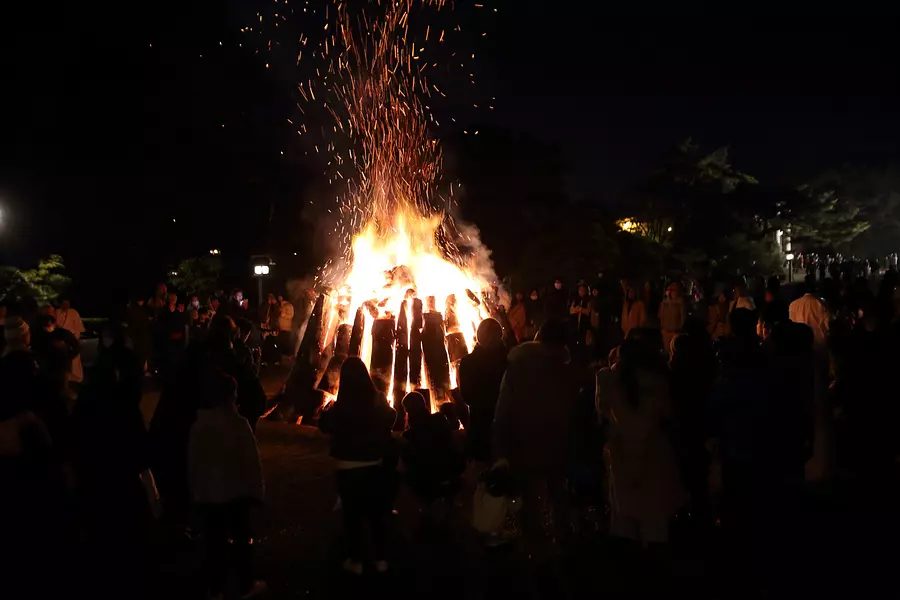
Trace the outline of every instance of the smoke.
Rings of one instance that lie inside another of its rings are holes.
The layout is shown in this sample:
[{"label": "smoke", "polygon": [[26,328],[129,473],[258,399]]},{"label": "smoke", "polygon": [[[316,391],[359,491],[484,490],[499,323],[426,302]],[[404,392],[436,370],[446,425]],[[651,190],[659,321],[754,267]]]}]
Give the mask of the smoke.
[{"label": "smoke", "polygon": [[491,250],[482,243],[479,229],[475,225],[455,218],[451,220],[452,230],[455,230],[454,243],[463,259],[461,262],[465,265],[472,276],[484,284],[492,285],[498,282],[491,256]]}]

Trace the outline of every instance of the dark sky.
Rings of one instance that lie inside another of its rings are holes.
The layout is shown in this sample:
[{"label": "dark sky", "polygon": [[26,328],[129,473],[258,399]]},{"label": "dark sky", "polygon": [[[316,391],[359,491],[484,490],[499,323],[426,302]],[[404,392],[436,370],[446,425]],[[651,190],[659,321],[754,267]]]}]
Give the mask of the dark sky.
[{"label": "dark sky", "polygon": [[[273,252],[283,259],[283,271],[308,272],[315,229],[302,212],[310,197],[328,195],[317,175],[320,166],[304,155],[285,119],[293,115],[291,56],[275,56],[271,69],[245,46],[239,30],[262,2],[192,2],[83,4],[62,9],[4,7],[3,90],[5,108],[0,113],[0,199],[3,263],[60,251],[88,286],[101,286],[110,276],[96,268],[100,256],[121,292],[160,276],[171,261],[216,247],[243,261],[252,253]],[[900,156],[900,117],[895,45],[897,18],[872,13],[834,17],[718,16],[702,13],[626,14],[603,3],[566,3],[532,0],[484,1],[485,9],[471,25],[478,51],[476,100],[496,95],[496,111],[466,117],[558,146],[565,159],[569,192],[604,200],[614,197],[659,162],[678,141],[690,135],[706,148],[730,143],[735,166],[768,179],[793,176],[848,162],[881,162]]]}]

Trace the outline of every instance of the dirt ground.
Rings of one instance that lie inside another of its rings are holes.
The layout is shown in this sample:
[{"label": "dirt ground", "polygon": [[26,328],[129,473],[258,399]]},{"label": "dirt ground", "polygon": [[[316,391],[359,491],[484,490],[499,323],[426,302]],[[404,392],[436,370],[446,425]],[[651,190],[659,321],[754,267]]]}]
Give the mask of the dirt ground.
[{"label": "dirt ground", "polygon": [[[703,598],[755,598],[831,592],[845,588],[857,596],[863,587],[877,589],[891,566],[893,553],[878,551],[879,543],[898,531],[895,485],[872,490],[837,487],[813,492],[804,499],[803,509],[790,535],[777,536],[736,561],[716,537],[716,531],[704,538],[674,533],[673,543],[661,552],[643,552],[604,535],[606,518],[602,506],[582,506],[578,512],[579,532],[565,550],[544,558],[530,557],[515,543],[496,549],[486,549],[469,524],[473,477],[460,495],[446,525],[436,530],[421,528],[419,506],[401,489],[392,523],[390,551],[391,569],[387,575],[368,574],[354,579],[339,570],[344,556],[341,539],[340,512],[335,510],[336,495],[326,439],[312,427],[261,421],[257,430],[266,483],[267,506],[260,523],[256,556],[259,576],[268,582],[268,598],[414,598],[418,600],[474,598],[575,598],[589,593],[618,598],[650,597],[664,593]],[[162,551],[159,590],[181,589],[190,597],[204,598],[197,580],[197,550],[189,543]],[[270,373],[263,379],[268,393],[276,392],[283,373]],[[148,392],[142,409],[149,418],[158,396]],[[761,580],[767,580],[765,595],[756,592]],[[750,555],[755,566],[745,562]]]}]

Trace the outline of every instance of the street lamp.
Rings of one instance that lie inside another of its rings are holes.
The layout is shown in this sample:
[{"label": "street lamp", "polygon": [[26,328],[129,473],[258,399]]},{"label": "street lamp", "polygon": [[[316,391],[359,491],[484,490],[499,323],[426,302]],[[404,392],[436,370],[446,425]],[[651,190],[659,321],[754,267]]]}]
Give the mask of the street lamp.
[{"label": "street lamp", "polygon": [[257,278],[259,303],[260,307],[263,303],[263,278],[269,275],[270,271],[270,266],[274,263],[267,257],[254,257],[254,263],[253,268],[254,276]]}]

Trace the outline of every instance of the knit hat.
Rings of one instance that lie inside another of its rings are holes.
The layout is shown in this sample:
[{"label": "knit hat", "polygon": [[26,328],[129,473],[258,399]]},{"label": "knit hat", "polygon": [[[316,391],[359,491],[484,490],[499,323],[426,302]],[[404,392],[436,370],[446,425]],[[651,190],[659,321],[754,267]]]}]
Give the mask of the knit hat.
[{"label": "knit hat", "polygon": [[30,329],[27,323],[19,316],[13,316],[7,318],[4,323],[4,334],[6,342],[9,345],[19,344],[24,340],[25,336],[29,333]]}]

